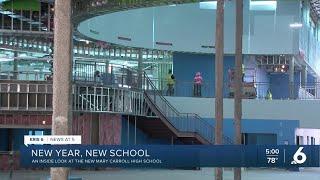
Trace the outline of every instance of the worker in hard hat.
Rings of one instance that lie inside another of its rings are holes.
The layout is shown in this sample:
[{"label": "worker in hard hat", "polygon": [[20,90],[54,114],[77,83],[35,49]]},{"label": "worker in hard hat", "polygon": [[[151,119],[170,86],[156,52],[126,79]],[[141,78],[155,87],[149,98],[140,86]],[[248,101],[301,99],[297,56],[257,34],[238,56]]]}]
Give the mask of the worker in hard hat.
[{"label": "worker in hard hat", "polygon": [[169,96],[173,96],[174,92],[175,77],[174,76],[171,69],[170,69],[166,77],[167,87],[167,91],[166,95]]},{"label": "worker in hard hat", "polygon": [[245,76],[245,66],[246,65],[242,64],[242,82],[244,82]]},{"label": "worker in hard hat", "polygon": [[270,89],[268,89],[265,99],[268,100],[272,100],[272,94]]}]

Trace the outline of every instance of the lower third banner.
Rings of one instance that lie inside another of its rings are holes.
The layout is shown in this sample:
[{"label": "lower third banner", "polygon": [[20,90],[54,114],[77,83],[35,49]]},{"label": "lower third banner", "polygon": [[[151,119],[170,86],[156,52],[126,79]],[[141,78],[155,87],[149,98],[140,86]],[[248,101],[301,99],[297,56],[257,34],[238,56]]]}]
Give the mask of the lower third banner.
[{"label": "lower third banner", "polygon": [[179,145],[175,146],[169,145],[155,145],[133,146],[109,146],[87,145],[33,145],[28,147],[24,146],[20,148],[21,156],[21,165],[24,167],[81,167],[85,168],[100,167],[138,168],[181,168],[204,167],[280,167],[284,168],[297,167],[319,167],[320,155],[320,146],[247,146],[227,145],[223,146],[203,145]]}]

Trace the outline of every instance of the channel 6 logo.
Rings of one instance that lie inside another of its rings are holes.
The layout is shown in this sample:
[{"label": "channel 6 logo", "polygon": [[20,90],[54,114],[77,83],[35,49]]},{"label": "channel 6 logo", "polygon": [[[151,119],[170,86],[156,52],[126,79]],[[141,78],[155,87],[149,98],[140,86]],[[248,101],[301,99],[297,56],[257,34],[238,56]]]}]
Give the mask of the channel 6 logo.
[{"label": "channel 6 logo", "polygon": [[300,165],[304,164],[307,160],[307,155],[303,152],[304,148],[305,147],[299,147],[297,151],[295,152],[293,156],[293,160],[291,161],[291,165]]}]

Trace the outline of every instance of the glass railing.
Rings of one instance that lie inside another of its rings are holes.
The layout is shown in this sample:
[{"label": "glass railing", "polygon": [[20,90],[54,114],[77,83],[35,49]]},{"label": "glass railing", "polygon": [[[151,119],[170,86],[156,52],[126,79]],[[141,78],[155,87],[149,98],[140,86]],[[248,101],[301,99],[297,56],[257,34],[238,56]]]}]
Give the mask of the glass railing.
[{"label": "glass railing", "polygon": [[[303,86],[299,83],[277,82],[244,82],[242,92],[243,94],[242,99],[271,99],[267,96],[270,91],[273,99],[283,100],[294,99],[320,99],[320,83],[309,83],[305,86]],[[153,78],[149,80],[155,85],[158,84],[164,84],[165,86],[161,89],[156,90],[162,95],[165,96],[185,97],[206,98],[215,98],[215,83],[208,82],[204,82],[200,84],[196,84],[192,81],[180,81],[176,80],[172,88],[170,89],[166,80]],[[224,98],[234,98],[233,94],[235,90],[233,84],[229,82],[225,82],[223,85],[223,92]]]},{"label": "glass railing", "polygon": [[[204,82],[200,84],[196,84],[191,81],[182,81],[176,80],[172,88],[170,89],[166,80],[148,77],[148,79],[142,78],[136,70],[123,65],[112,65],[106,70],[104,65],[100,68],[96,68],[100,66],[86,67],[89,71],[74,71],[73,76],[74,82],[78,84],[89,84],[95,86],[113,87],[133,89],[136,90],[147,89],[148,81],[152,83],[158,93],[162,96],[189,97],[200,98],[211,98],[215,97],[215,84],[210,82]],[[290,85],[288,82],[244,82],[242,91],[243,93],[242,99],[276,99],[280,100],[297,99],[320,99],[320,83],[308,83],[303,86],[299,83],[294,83]],[[39,81],[52,81],[51,72],[25,71],[7,71],[5,72],[0,72],[0,80]],[[233,98],[234,89],[233,84],[229,82],[223,83],[224,98]],[[267,96],[270,91],[272,98]]]}]

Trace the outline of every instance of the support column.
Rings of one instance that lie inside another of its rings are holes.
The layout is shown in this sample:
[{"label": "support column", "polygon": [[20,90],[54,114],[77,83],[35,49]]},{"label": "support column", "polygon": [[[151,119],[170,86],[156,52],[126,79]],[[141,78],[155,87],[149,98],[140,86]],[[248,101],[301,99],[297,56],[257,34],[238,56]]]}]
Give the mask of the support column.
[{"label": "support column", "polygon": [[[242,65],[243,61],[242,46],[243,24],[243,0],[236,0],[236,45],[235,50],[236,48],[235,71],[235,82],[234,111],[234,115],[235,123],[234,121],[235,131],[235,144],[240,146],[241,142],[241,129],[242,107]],[[241,168],[234,168],[234,180],[241,180]]]},{"label": "support column", "polygon": [[304,64],[302,67],[301,74],[301,87],[305,88],[307,84],[307,68]]},{"label": "support column", "polygon": [[134,125],[135,125],[134,130],[134,145],[138,144],[137,143],[137,116],[135,116],[135,120]]},{"label": "support column", "polygon": [[142,87],[143,82],[142,84],[143,77],[142,79],[143,75],[143,62],[142,64],[143,60],[143,53],[142,49],[139,49],[138,52],[138,87],[139,89],[142,88]]},{"label": "support column", "polygon": [[128,114],[127,119],[127,145],[130,145],[130,117]]},{"label": "support column", "polygon": [[315,95],[316,93],[316,98],[319,99],[320,97],[320,77],[317,77],[316,80],[316,92]]},{"label": "support column", "polygon": [[99,145],[99,135],[100,133],[99,128],[100,114],[95,113],[91,113],[91,131],[90,129],[91,137],[91,144],[95,145]]},{"label": "support column", "polygon": [[14,151],[13,146],[14,146],[13,137],[13,129],[9,128],[11,129],[8,129],[8,151]]},{"label": "support column", "polygon": [[[71,110],[72,105],[71,87],[72,65],[72,33],[71,10],[71,0],[55,0],[55,18],[54,24],[55,29],[54,34],[54,64],[53,87],[53,99],[52,132],[53,135],[66,135],[71,134],[72,111]],[[69,168],[51,168],[51,180],[67,180],[69,173]]]},{"label": "support column", "polygon": [[294,99],[294,87],[295,89],[294,84],[294,70],[295,58],[293,55],[289,62],[289,99]]},{"label": "support column", "polygon": [[[220,145],[224,142],[222,142],[223,120],[223,69],[224,47],[224,0],[219,0],[217,1],[216,22],[216,26],[215,45],[216,49],[215,68],[215,118],[216,122],[215,135],[215,143],[216,145]],[[216,168],[215,171],[215,180],[222,180],[223,178],[223,169],[221,168]]]},{"label": "support column", "polygon": [[109,72],[109,61],[110,60],[106,59],[105,64],[105,73],[108,74]]},{"label": "support column", "polygon": [[13,66],[13,73],[14,71],[13,75],[13,79],[17,80],[18,78],[18,74],[19,76],[18,71],[18,61],[17,63],[18,52],[16,51],[14,51],[14,55]]}]

